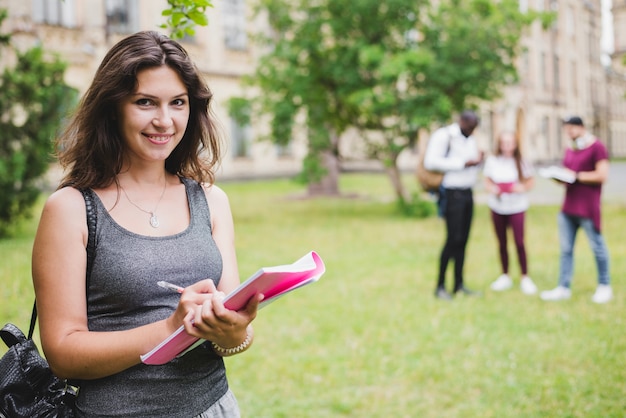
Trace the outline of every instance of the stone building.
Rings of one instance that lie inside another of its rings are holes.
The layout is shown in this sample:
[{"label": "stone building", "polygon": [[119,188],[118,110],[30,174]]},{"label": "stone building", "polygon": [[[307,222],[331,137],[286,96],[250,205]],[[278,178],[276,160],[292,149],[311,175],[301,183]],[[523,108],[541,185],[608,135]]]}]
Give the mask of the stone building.
[{"label": "stone building", "polygon": [[[520,7],[556,11],[559,16],[550,29],[544,31],[538,22],[533,25],[523,40],[525,50],[518,62],[520,80],[518,84],[507,87],[501,101],[483,104],[481,131],[486,147],[490,147],[497,133],[503,130],[518,129],[526,155],[536,161],[547,161],[559,158],[565,145],[561,127],[561,118],[572,113],[582,116],[590,129],[608,145],[612,156],[626,156],[626,67],[622,62],[626,54],[626,0],[613,0],[614,51],[609,63],[603,62],[601,43],[602,30],[602,0],[520,0]],[[297,172],[307,149],[301,137],[285,148],[256,140],[262,127],[241,127],[228,116],[227,99],[243,94],[239,78],[253,69],[258,51],[250,46],[247,32],[253,27],[258,28],[264,22],[251,19],[246,0],[214,0],[215,7],[208,9],[209,27],[198,27],[194,37],[185,39],[183,43],[202,71],[215,95],[214,109],[221,123],[227,146],[223,164],[218,176],[229,177],[281,175]],[[69,65],[66,74],[66,82],[83,93],[104,54],[121,37],[138,30],[156,29],[165,21],[160,12],[168,6],[166,0],[0,0],[0,8],[7,8],[10,14],[2,30],[12,32],[14,42],[24,47],[41,42],[49,51],[58,53]],[[414,164],[415,152],[408,152],[400,162],[408,169]]]},{"label": "stone building", "polygon": [[[601,40],[603,27],[602,0],[520,0],[521,7],[529,7],[540,10],[551,10],[557,12],[557,19],[549,29],[543,30],[536,21],[523,41],[525,52],[519,57],[518,66],[520,80],[517,85],[507,87],[502,100],[483,106],[483,131],[492,141],[500,130],[517,129],[525,154],[534,161],[547,161],[560,158],[566,145],[562,129],[562,118],[570,114],[576,114],[582,117],[589,129],[604,141],[613,157],[626,155],[626,86],[624,82],[624,67],[604,64]],[[613,16],[615,23],[615,52],[611,58],[613,62],[619,61],[626,47],[626,2],[622,0],[613,0]]]}]

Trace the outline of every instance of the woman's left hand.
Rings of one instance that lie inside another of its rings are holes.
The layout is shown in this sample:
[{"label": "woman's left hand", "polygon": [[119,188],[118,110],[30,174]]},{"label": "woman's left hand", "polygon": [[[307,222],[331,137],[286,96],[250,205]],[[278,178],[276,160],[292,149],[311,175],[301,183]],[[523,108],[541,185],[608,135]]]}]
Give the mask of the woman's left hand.
[{"label": "woman's left hand", "polygon": [[525,185],[519,182],[516,182],[512,187],[511,191],[513,192],[511,193],[523,193],[527,190],[526,189]]},{"label": "woman's left hand", "polygon": [[226,308],[223,303],[224,293],[216,290],[213,282],[209,280],[211,289],[211,297],[207,299],[192,312],[187,315],[184,320],[185,329],[188,334],[214,342],[220,346],[227,348],[234,347],[242,343],[246,339],[248,326],[256,317],[259,304],[263,297],[259,293],[249,300],[245,308],[239,311],[233,311]]}]

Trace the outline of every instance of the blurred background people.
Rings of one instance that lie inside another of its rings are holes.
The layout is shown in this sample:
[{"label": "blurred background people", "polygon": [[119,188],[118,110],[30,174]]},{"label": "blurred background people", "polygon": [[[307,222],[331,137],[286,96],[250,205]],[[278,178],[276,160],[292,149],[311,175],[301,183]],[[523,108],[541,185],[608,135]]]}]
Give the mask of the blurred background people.
[{"label": "blurred background people", "polygon": [[509,274],[509,259],[507,243],[507,229],[512,229],[521,274],[520,287],[523,293],[531,295],[537,293],[537,287],[528,275],[528,265],[524,234],[525,224],[525,214],[529,206],[529,200],[526,192],[534,186],[533,170],[532,166],[522,158],[517,138],[513,132],[503,132],[498,138],[494,154],[486,159],[483,172],[484,176],[485,188],[489,193],[487,204],[491,211],[491,217],[495,233],[498,241],[499,255],[502,273],[491,285],[491,289],[495,291],[503,291],[513,287],[513,281]]},{"label": "blurred background people", "polygon": [[570,170],[575,179],[573,183],[562,182],[566,190],[565,197],[558,219],[558,224],[560,247],[560,269],[557,288],[541,292],[541,298],[550,302],[571,298],[571,283],[573,272],[574,245],[578,229],[582,228],[587,236],[596,261],[598,286],[591,300],[597,303],[606,303],[612,299],[613,293],[610,283],[608,250],[601,232],[601,199],[602,185],[608,177],[609,165],[607,149],[596,137],[587,131],[581,118],[577,116],[570,116],[563,121],[564,131],[571,141],[563,160],[563,166]]},{"label": "blurred background people", "polygon": [[471,135],[479,124],[479,118],[473,111],[467,110],[461,113],[458,123],[453,123],[435,131],[429,141],[424,160],[425,169],[445,172],[440,190],[441,197],[445,203],[442,208],[442,213],[446,226],[446,240],[441,252],[438,277],[434,296],[441,299],[449,300],[453,297],[445,288],[445,277],[448,264],[450,260],[454,260],[454,279],[453,294],[461,293],[467,295],[477,294],[465,286],[464,279],[464,262],[467,242],[469,237],[474,205],[472,188],[476,183],[480,165],[483,159],[483,153],[479,150],[475,137]]}]

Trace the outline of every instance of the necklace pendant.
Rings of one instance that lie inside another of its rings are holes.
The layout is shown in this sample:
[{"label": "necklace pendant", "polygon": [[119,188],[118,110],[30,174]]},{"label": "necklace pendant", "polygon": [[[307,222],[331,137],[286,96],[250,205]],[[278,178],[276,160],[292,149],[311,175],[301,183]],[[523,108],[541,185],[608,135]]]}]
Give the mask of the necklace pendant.
[{"label": "necklace pendant", "polygon": [[150,221],[150,225],[154,228],[158,228],[159,226],[159,221],[157,217],[154,213],[151,213]]}]

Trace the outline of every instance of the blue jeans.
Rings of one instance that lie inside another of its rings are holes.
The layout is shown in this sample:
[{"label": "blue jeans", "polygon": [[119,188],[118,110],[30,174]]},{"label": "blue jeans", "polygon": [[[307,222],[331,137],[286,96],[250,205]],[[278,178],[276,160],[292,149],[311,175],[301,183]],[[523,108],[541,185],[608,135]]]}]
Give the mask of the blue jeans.
[{"label": "blue jeans", "polygon": [[598,283],[604,285],[610,285],[609,268],[609,257],[608,250],[602,235],[595,227],[591,219],[568,215],[560,211],[558,218],[558,225],[561,255],[560,258],[560,264],[559,285],[570,289],[573,272],[573,257],[575,240],[578,229],[582,227],[586,234],[595,257],[596,264],[598,275]]}]

